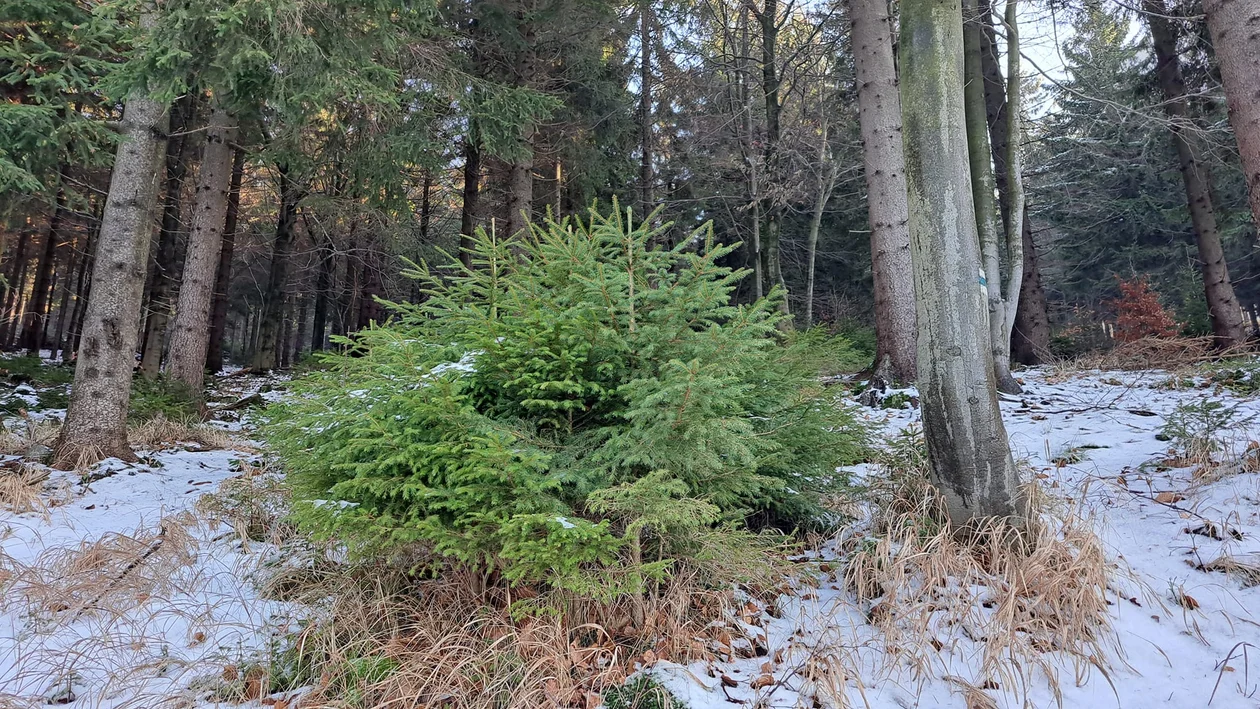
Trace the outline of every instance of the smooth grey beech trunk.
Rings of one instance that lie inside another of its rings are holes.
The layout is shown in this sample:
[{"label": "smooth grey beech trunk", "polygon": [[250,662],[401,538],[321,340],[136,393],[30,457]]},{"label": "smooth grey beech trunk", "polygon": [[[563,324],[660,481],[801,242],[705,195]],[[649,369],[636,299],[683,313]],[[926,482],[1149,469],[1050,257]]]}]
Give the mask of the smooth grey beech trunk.
[{"label": "smooth grey beech trunk", "polygon": [[887,2],[883,0],[850,0],[849,4],[866,184],[872,265],[877,348],[874,376],[888,382],[912,382],[916,375],[915,310],[909,235],[901,109],[892,45],[892,29]]},{"label": "smooth grey beech trunk", "polygon": [[1185,93],[1184,81],[1177,52],[1177,30],[1167,18],[1163,0],[1143,0],[1157,61],[1157,71],[1160,87],[1165,99],[1164,108],[1170,120],[1170,132],[1177,152],[1189,211],[1194,230],[1205,296],[1216,344],[1221,347],[1231,347],[1246,341],[1246,331],[1240,306],[1233,289],[1222,245],[1211,192],[1211,175],[1208,163],[1202,159],[1201,147]]},{"label": "smooth grey beech trunk", "polygon": [[[54,447],[53,464],[59,467],[70,467],[112,456],[131,461],[137,460],[127,441],[127,416],[148,257],[162,175],[169,107],[143,90],[135,90],[127,97],[120,127],[121,140],[118,145],[100,231],[92,277],[92,292],[86,308],[74,382],[66,418]],[[154,25],[156,10],[150,5],[142,15],[141,26],[147,28]]]},{"label": "smooth grey beech trunk", "polygon": [[962,20],[960,0],[903,0],[900,38],[901,94],[912,261],[916,292],[918,335],[918,377],[932,480],[943,495],[950,520],[958,525],[986,516],[1022,519],[1025,503],[998,406],[986,314],[986,294],[980,283],[980,255],[970,175],[964,107]]},{"label": "smooth grey beech trunk", "polygon": [[1204,0],[1203,5],[1229,108],[1229,116],[1236,138],[1246,179],[1250,206],[1255,223],[1260,225],[1260,4],[1254,0]]},{"label": "smooth grey beech trunk", "polygon": [[216,280],[228,207],[233,171],[235,120],[217,101],[211,108],[193,201],[190,232],[169,349],[169,375],[199,397],[203,386]]}]

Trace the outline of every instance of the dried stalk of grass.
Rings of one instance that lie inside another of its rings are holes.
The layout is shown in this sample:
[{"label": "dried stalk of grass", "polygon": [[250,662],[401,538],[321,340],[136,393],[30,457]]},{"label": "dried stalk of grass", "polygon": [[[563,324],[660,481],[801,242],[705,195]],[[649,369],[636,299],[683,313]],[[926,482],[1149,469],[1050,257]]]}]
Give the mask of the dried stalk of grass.
[{"label": "dried stalk of grass", "polygon": [[48,478],[48,470],[25,464],[19,464],[14,467],[0,468],[0,507],[16,514],[33,513],[47,515],[48,505],[41,496],[44,481]]},{"label": "dried stalk of grass", "polygon": [[[876,537],[859,543],[851,541],[846,581],[858,596],[869,603],[868,620],[879,632],[888,662],[910,668],[919,680],[950,669],[942,648],[962,648],[979,656],[977,681],[987,686],[1026,693],[1035,668],[1057,693],[1057,672],[1049,652],[1072,658],[1078,676],[1092,668],[1107,673],[1103,662],[1124,657],[1114,632],[1106,596],[1110,572],[1103,547],[1089,523],[1070,511],[1034,514],[1027,528],[1019,531],[998,520],[986,521],[966,530],[953,529],[946,521],[940,503],[921,470],[893,471],[891,484],[883,489],[876,521]],[[962,689],[969,706],[988,706],[967,686]],[[1032,496],[1038,509],[1044,505],[1034,490]]]},{"label": "dried stalk of grass", "polygon": [[128,434],[129,442],[136,447],[151,450],[159,450],[183,445],[194,444],[204,449],[226,449],[244,452],[254,452],[253,448],[240,443],[227,431],[209,424],[190,420],[170,420],[161,414],[130,428]]}]

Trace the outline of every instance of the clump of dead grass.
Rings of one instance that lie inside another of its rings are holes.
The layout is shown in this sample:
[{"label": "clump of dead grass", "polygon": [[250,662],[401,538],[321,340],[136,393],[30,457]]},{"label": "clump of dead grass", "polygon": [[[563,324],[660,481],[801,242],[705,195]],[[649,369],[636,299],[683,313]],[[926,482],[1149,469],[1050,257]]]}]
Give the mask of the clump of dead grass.
[{"label": "clump of dead grass", "polygon": [[228,449],[251,453],[253,449],[236,441],[229,432],[207,423],[192,419],[169,419],[164,415],[160,414],[131,427],[128,433],[129,441],[134,447],[151,450],[159,450],[174,447],[186,447],[191,444],[204,449]]},{"label": "clump of dead grass", "polygon": [[54,441],[59,431],[58,421],[51,419],[37,419],[24,415],[19,417],[0,433],[0,455],[28,457],[39,457],[47,451]]},{"label": "clump of dead grass", "polygon": [[[635,627],[632,599],[603,603],[561,591],[495,584],[487,589],[485,578],[448,572],[439,579],[422,580],[397,570],[374,567],[349,573],[333,571],[310,577],[308,603],[324,598],[323,620],[310,624],[269,661],[267,685],[272,692],[311,686],[301,699],[302,707],[341,707],[348,698],[362,706],[441,706],[455,709],[597,707],[604,691],[621,685],[635,669],[664,659],[684,662],[711,657],[714,642],[736,643],[717,620],[728,616],[732,593],[702,588],[691,579],[677,577],[649,599],[643,627]],[[533,612],[521,615],[519,602],[524,600]]]},{"label": "clump of dead grass", "polygon": [[1059,359],[1050,365],[1047,380],[1052,381],[1069,377],[1082,371],[1098,370],[1105,371],[1125,371],[1162,370],[1170,372],[1189,372],[1203,363],[1229,359],[1251,353],[1253,349],[1250,344],[1240,345],[1224,350],[1218,349],[1213,336],[1164,338],[1149,337],[1129,342],[1118,342],[1114,347]]},{"label": "clump of dead grass", "polygon": [[213,529],[223,523],[231,527],[242,544],[253,542],[264,542],[280,547],[297,535],[296,527],[286,519],[291,495],[290,488],[283,483],[283,478],[267,468],[265,464],[257,465],[245,460],[235,463],[240,466],[240,474],[223,481],[214,492],[197,499],[196,509]]},{"label": "clump of dead grass", "polygon": [[41,494],[49,472],[45,469],[23,463],[0,466],[0,508],[18,514],[30,513],[47,514],[48,505]]},{"label": "clump of dead grass", "polygon": [[30,565],[12,565],[5,594],[8,601],[24,603],[26,613],[32,617],[52,618],[68,612],[73,618],[85,613],[101,611],[110,614],[125,614],[149,598],[167,590],[177,571],[191,564],[196,544],[187,527],[194,521],[186,514],[163,519],[157,529],[142,528],[130,533],[110,533],[91,541],[84,541],[75,546],[50,548]]},{"label": "clump of dead grass", "polygon": [[938,495],[927,481],[926,458],[904,441],[884,463],[893,465],[888,484],[876,488],[877,508],[870,537],[851,541],[846,583],[868,607],[868,620],[877,630],[889,661],[911,669],[920,680],[949,671],[949,656],[962,653],[978,658],[976,677],[961,679],[970,698],[975,687],[1027,694],[1037,669],[1058,693],[1057,658],[1070,658],[1079,682],[1095,668],[1106,677],[1109,659],[1122,659],[1106,596],[1111,572],[1104,550],[1091,525],[1071,510],[1052,510],[1035,488],[1029,492],[1034,511],[1023,529],[995,519],[962,530],[949,525]]}]

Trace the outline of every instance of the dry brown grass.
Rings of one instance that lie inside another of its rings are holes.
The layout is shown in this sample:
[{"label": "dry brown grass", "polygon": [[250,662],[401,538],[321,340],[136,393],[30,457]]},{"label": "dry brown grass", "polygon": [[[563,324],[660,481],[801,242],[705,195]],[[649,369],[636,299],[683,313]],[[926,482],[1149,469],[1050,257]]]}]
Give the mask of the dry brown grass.
[{"label": "dry brown grass", "polygon": [[134,447],[151,450],[158,450],[174,447],[187,447],[190,443],[204,449],[229,449],[253,453],[253,449],[236,441],[229,432],[210,424],[192,420],[171,420],[161,414],[129,428],[128,440]]},{"label": "dry brown grass", "polygon": [[1209,572],[1221,572],[1237,578],[1244,588],[1260,585],[1260,557],[1254,556],[1247,560],[1243,560],[1231,555],[1222,555],[1216,559],[1196,566],[1198,570]]},{"label": "dry brown grass", "polygon": [[48,470],[25,464],[18,464],[11,467],[7,465],[0,468],[0,508],[17,514],[32,513],[47,514],[48,505],[41,495],[44,482],[48,476]]},{"label": "dry brown grass", "polygon": [[12,455],[26,457],[39,454],[54,442],[59,430],[59,424],[53,419],[33,419],[23,415],[13,424],[13,428],[0,432],[0,455]]},{"label": "dry brown grass", "polygon": [[[351,576],[333,573],[311,578],[307,590],[314,596],[331,599],[322,622],[310,626],[295,639],[292,650],[270,667],[272,688],[285,668],[305,666],[308,674],[288,681],[315,686],[301,698],[301,707],[342,707],[346,697],[355,697],[363,707],[441,706],[453,709],[595,707],[603,691],[622,684],[638,663],[650,664],[659,660],[689,661],[712,657],[712,648],[726,631],[710,627],[712,621],[725,617],[731,594],[708,591],[681,579],[649,600],[645,627],[634,628],[629,600],[601,603],[554,591],[544,599],[532,588],[475,590],[484,580],[447,574],[443,580],[420,581],[377,567]],[[508,602],[524,598],[550,611],[522,617],[512,612]]]},{"label": "dry brown grass", "polygon": [[924,461],[916,459],[908,469],[895,471],[888,486],[883,489],[872,538],[852,545],[846,579],[850,588],[868,604],[868,620],[876,629],[886,657],[900,668],[909,668],[918,682],[948,672],[950,655],[971,655],[978,670],[975,681],[958,684],[969,706],[985,706],[977,687],[1027,695],[1030,684],[1041,674],[1058,693],[1058,658],[1070,657],[1078,680],[1096,669],[1106,677],[1108,660],[1122,658],[1106,598],[1111,572],[1101,544],[1089,523],[1067,509],[1048,514],[1046,502],[1033,490],[1035,516],[1025,529],[1015,529],[1001,521],[991,521],[960,531],[944,521],[940,500],[926,481]]},{"label": "dry brown grass", "polygon": [[1252,345],[1246,344],[1223,350],[1216,349],[1213,336],[1192,338],[1147,338],[1125,343],[1118,343],[1110,349],[1057,360],[1050,365],[1051,377],[1066,377],[1082,371],[1094,370],[1113,371],[1164,370],[1174,372],[1187,370],[1203,363],[1245,355],[1253,351]]}]

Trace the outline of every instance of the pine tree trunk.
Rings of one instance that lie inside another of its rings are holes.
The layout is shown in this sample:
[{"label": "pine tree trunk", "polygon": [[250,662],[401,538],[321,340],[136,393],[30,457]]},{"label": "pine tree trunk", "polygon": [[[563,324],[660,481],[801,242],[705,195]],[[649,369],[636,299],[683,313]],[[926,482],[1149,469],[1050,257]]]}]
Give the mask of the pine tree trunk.
[{"label": "pine tree trunk", "polygon": [[70,362],[79,346],[83,320],[90,288],[90,279],[94,261],[95,249],[102,220],[94,209],[94,222],[88,233],[87,243],[83,251],[76,283],[74,305],[70,320],[66,342],[62,344],[62,362]]},{"label": "pine tree trunk", "polygon": [[922,399],[924,428],[934,484],[941,490],[951,521],[959,525],[983,516],[1021,519],[1025,506],[998,404],[986,318],[985,294],[977,281],[980,259],[974,202],[972,198],[964,103],[962,18],[959,0],[903,0],[900,41],[901,92],[911,244],[917,304],[919,389]]},{"label": "pine tree trunk", "polygon": [[[140,371],[145,378],[152,379],[159,375],[165,347],[166,333],[172,307],[171,296],[175,283],[176,259],[176,247],[183,225],[182,212],[183,186],[191,160],[192,142],[187,135],[176,135],[167,142],[165,162],[166,166],[165,194],[157,250],[148,285],[148,316],[145,320]],[[171,119],[172,133],[182,133],[193,124],[197,94],[190,92],[173,107]]]},{"label": "pine tree trunk", "polygon": [[175,317],[171,335],[169,372],[172,379],[181,383],[195,396],[200,396],[203,390],[217,272],[221,256],[224,231],[232,187],[236,121],[221,105],[211,107],[193,203],[189,237]]},{"label": "pine tree trunk", "polygon": [[300,361],[301,354],[305,348],[304,335],[308,312],[308,298],[303,294],[298,294],[298,308],[296,317],[294,321],[294,339],[291,362],[295,364]]},{"label": "pine tree trunk", "polygon": [[916,344],[914,289],[912,275],[900,104],[896,68],[894,63],[891,20],[885,0],[850,0],[850,12],[867,196],[877,342],[874,378],[890,383],[911,383],[916,377]]},{"label": "pine tree trunk", "polygon": [[[1028,208],[1025,204],[1021,228],[1023,268],[1023,276],[1011,340],[1011,358],[1024,365],[1041,364],[1049,354],[1050,331],[1046,296],[1041,281],[1038,256],[1029,221]],[[994,172],[1004,233],[1010,229],[1007,164],[1008,134],[1006,83],[999,66],[990,0],[980,0],[981,52],[987,120],[993,156]]]},{"label": "pine tree trunk", "polygon": [[20,339],[21,330],[20,326],[25,320],[25,315],[29,304],[26,292],[26,287],[30,262],[30,257],[22,261],[16,282],[17,296],[14,308],[14,313],[11,320],[12,325],[11,332],[7,333],[2,346],[6,349],[14,349]]},{"label": "pine tree trunk", "polygon": [[291,254],[296,235],[297,190],[289,178],[287,165],[280,164],[278,168],[280,205],[277,217],[277,225],[272,251],[267,285],[259,318],[257,342],[253,356],[252,368],[257,372],[270,371],[275,365],[283,327],[284,296],[287,289],[291,264]]},{"label": "pine tree trunk", "polygon": [[1260,225],[1260,4],[1252,0],[1204,0],[1203,5],[1229,108],[1230,121],[1234,131],[1246,180],[1251,210],[1255,224]]},{"label": "pine tree trunk", "polygon": [[[501,236],[514,236],[526,230],[532,216],[533,204],[533,167],[535,152],[536,127],[531,124],[522,126],[517,148],[517,153],[508,165],[507,174],[506,224],[507,232]],[[518,87],[531,87],[535,85],[539,69],[535,45],[535,31],[531,20],[527,19],[522,11],[516,16],[522,43],[517,59],[515,82]]]},{"label": "pine tree trunk", "polygon": [[[333,293],[333,283],[335,264],[335,258],[330,239],[324,239],[319,248],[319,267],[313,317],[311,348],[315,351],[323,351],[326,346],[326,335],[329,295]],[[465,258],[461,252],[461,261]]]},{"label": "pine tree trunk", "polygon": [[62,290],[60,303],[57,309],[57,320],[53,338],[50,341],[50,358],[56,359],[64,344],[65,329],[73,291],[76,268],[78,264],[78,245],[77,240],[68,243],[66,263],[62,280]]},{"label": "pine tree trunk", "polygon": [[[43,334],[48,313],[52,289],[51,284],[58,250],[62,245],[65,222],[67,215],[64,187],[59,187],[56,194],[54,211],[45,238],[43,251],[38,261],[31,296],[30,305],[26,310],[19,342],[19,347],[27,349],[31,354],[38,356],[44,340]],[[59,174],[64,173],[64,165]]]},{"label": "pine tree trunk", "polygon": [[19,230],[18,240],[14,248],[9,270],[5,275],[5,296],[3,310],[4,321],[0,328],[0,349],[6,348],[18,321],[17,312],[17,307],[21,289],[20,284],[22,275],[24,271],[31,234],[30,227]]},{"label": "pine tree trunk", "polygon": [[640,38],[640,75],[639,128],[640,166],[639,173],[640,210],[641,218],[646,218],[653,208],[652,119],[652,69],[651,0],[639,0]]},{"label": "pine tree trunk", "polygon": [[478,142],[475,122],[470,122],[469,133],[465,140],[464,152],[465,162],[463,176],[463,197],[461,211],[461,227],[459,243],[459,258],[466,267],[472,267],[473,235],[477,229],[482,175],[482,153]]},{"label": "pine tree trunk", "polygon": [[243,149],[238,148],[234,151],[231,181],[221,247],[216,274],[216,280],[211,323],[211,330],[207,353],[207,371],[216,373],[222,370],[224,362],[224,347],[229,306],[232,266],[239,214],[239,205],[241,185],[243,180],[245,153]]},{"label": "pine tree trunk", "polygon": [[[779,156],[781,137],[781,122],[780,81],[777,70],[778,0],[765,0],[764,8],[759,15],[762,32],[762,67],[763,93],[766,116],[766,131],[764,151],[764,168],[770,185],[780,177]],[[789,312],[786,285],[781,266],[780,237],[783,210],[779,199],[769,191],[763,191],[762,216],[764,220],[764,226],[760,235],[760,243],[763,260],[763,271],[769,287],[780,286],[783,290],[780,308],[784,313]]]},{"label": "pine tree trunk", "polygon": [[[168,125],[167,106],[139,89],[127,97],[120,128],[121,139],[118,145],[98,243],[92,279],[93,296],[87,306],[73,387],[66,417],[54,448],[53,461],[57,467],[74,467],[112,455],[131,462],[137,459],[127,442],[127,416],[146,271]],[[142,13],[141,26],[153,27],[156,9],[150,4]]]},{"label": "pine tree trunk", "polygon": [[806,328],[813,327],[813,303],[815,295],[815,280],[817,245],[824,210],[834,188],[836,177],[834,167],[831,163],[828,142],[828,123],[825,116],[822,121],[818,159],[818,167],[821,177],[810,221],[807,240],[807,279],[805,301],[804,323]]},{"label": "pine tree trunk", "polygon": [[1010,372],[1010,340],[1005,328],[1008,304],[1002,295],[1003,267],[1001,236],[1002,230],[995,194],[995,184],[985,98],[981,55],[982,29],[979,20],[979,6],[976,0],[963,0],[965,85],[964,94],[971,185],[984,274],[988,316],[987,320],[998,391],[1020,394],[1021,388]]},{"label": "pine tree trunk", "polygon": [[1246,340],[1246,333],[1239,303],[1234,293],[1221,243],[1214,207],[1210,193],[1211,178],[1208,164],[1202,159],[1185,93],[1184,82],[1177,53],[1177,31],[1165,16],[1167,11],[1162,0],[1143,0],[1157,61],[1157,72],[1167,114],[1170,119],[1170,130],[1177,152],[1192,223],[1195,232],[1205,294],[1216,344],[1223,348],[1239,345]]},{"label": "pine tree trunk", "polygon": [[276,367],[280,369],[288,369],[290,365],[290,356],[292,349],[293,320],[292,315],[292,296],[286,295],[284,299],[284,311],[282,317],[281,335],[276,348]]}]

